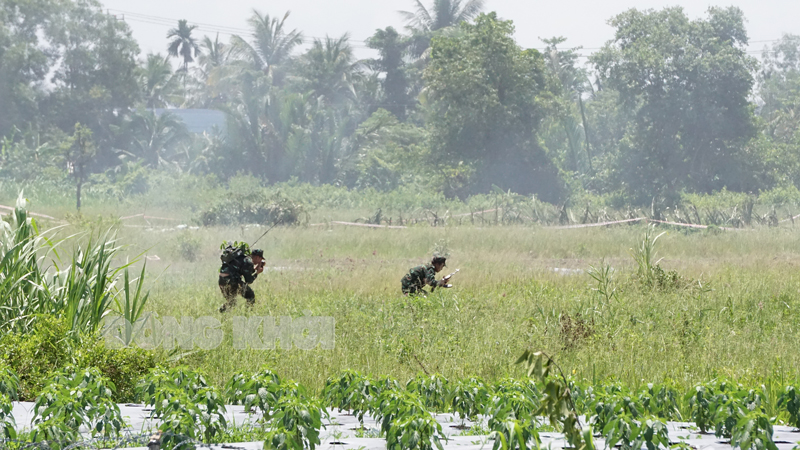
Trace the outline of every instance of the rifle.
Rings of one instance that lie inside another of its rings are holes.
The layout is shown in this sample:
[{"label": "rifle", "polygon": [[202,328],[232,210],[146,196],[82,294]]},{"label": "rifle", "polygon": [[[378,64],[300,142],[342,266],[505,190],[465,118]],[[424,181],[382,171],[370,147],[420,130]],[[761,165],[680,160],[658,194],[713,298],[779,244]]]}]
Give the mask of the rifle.
[{"label": "rifle", "polygon": [[272,224],[272,226],[268,228],[268,230],[264,233],[257,239],[253,242],[252,246],[254,247],[257,242],[262,238],[277,225],[277,222]]},{"label": "rifle", "polygon": [[[449,274],[442,278],[442,281],[447,282],[449,281],[451,277],[460,271],[460,269],[456,269],[455,271]],[[452,287],[452,284],[448,284],[450,283],[446,284],[442,287],[448,288]]]}]

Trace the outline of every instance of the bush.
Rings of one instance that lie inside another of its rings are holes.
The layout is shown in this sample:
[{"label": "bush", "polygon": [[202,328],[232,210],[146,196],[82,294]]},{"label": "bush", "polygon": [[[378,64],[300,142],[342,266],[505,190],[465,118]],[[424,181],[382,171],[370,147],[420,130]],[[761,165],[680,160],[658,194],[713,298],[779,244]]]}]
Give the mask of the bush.
[{"label": "bush", "polygon": [[256,190],[251,192],[241,193],[231,192],[200,214],[200,221],[204,226],[250,224],[268,224],[295,225],[307,220],[307,214],[302,204],[293,201],[278,192],[270,196],[263,190]]},{"label": "bush", "polygon": [[9,333],[0,338],[0,355],[11,370],[19,374],[19,399],[23,401],[31,401],[39,395],[45,386],[45,381],[53,376],[64,367],[71,365],[83,367],[95,367],[117,387],[116,400],[122,402],[133,401],[133,382],[138,379],[151,368],[155,366],[155,358],[152,353],[139,349],[111,349],[106,347],[104,342],[98,335],[84,335],[76,339],[66,338],[69,329],[63,320],[58,320],[52,317],[44,317],[39,320],[30,333]]},{"label": "bush", "polygon": [[174,242],[173,252],[175,257],[179,259],[184,259],[190,262],[195,262],[197,259],[201,245],[200,239],[195,234],[190,231],[180,232]]}]

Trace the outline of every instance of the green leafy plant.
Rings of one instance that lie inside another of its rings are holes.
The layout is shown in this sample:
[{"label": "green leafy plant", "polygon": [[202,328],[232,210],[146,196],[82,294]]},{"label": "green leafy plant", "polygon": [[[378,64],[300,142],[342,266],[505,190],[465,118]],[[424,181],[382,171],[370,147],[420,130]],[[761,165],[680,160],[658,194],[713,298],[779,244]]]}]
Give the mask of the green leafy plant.
[{"label": "green leafy plant", "polygon": [[773,440],[773,428],[770,419],[761,411],[756,410],[749,412],[738,420],[732,431],[731,438],[731,445],[742,450],[777,450],[777,447]]},{"label": "green leafy plant", "polygon": [[613,278],[614,274],[613,269],[602,259],[598,267],[589,265],[588,275],[595,281],[595,287],[591,289],[596,292],[602,299],[604,303],[608,303],[616,297],[616,289]]},{"label": "green leafy plant", "polygon": [[277,450],[292,450],[315,449],[320,443],[319,432],[322,427],[322,406],[315,401],[294,396],[283,396],[276,406],[272,421],[272,427],[265,442],[265,448]]},{"label": "green leafy plant", "polygon": [[659,420],[648,419],[640,420],[634,419],[630,414],[625,413],[617,415],[611,420],[607,422],[603,430],[603,434],[606,440],[606,448],[613,448],[619,443],[623,450],[640,450],[644,444],[648,450],[654,450],[658,448],[670,448],[668,431],[665,423]]},{"label": "green leafy plant", "polygon": [[216,202],[210,207],[200,213],[199,221],[205,226],[249,224],[264,224],[295,225],[308,220],[308,214],[302,204],[291,199],[278,192],[270,196],[263,190],[257,189],[246,193],[230,192]]},{"label": "green leafy plant", "polygon": [[702,385],[697,385],[692,393],[687,394],[687,398],[690,409],[691,419],[699,429],[700,428],[701,433],[706,433],[713,423],[715,413],[714,402],[714,392],[709,390],[708,386]]},{"label": "green leafy plant", "polygon": [[490,400],[489,394],[489,390],[482,380],[475,378],[471,378],[467,380],[462,380],[452,386],[450,390],[449,399],[450,407],[452,411],[458,414],[463,421],[469,418],[473,418],[484,411]]},{"label": "green leafy plant", "polygon": [[533,444],[530,448],[540,448],[541,440],[537,428],[538,424],[535,415],[536,409],[531,401],[526,399],[521,393],[512,391],[504,394],[494,396],[486,411],[489,416],[488,427],[491,432],[490,438],[494,440],[493,450],[512,450],[518,448],[522,450],[529,448],[529,443]]},{"label": "green leafy plant", "polygon": [[160,428],[165,434],[165,442],[174,446],[188,439],[200,439],[208,443],[225,430],[226,426],[224,397],[214,388],[210,387],[201,373],[182,366],[170,369],[156,368],[140,381],[136,389],[138,399],[148,405],[153,405],[152,417],[157,417],[161,420]]},{"label": "green leafy plant", "polygon": [[445,412],[451,405],[448,404],[450,399],[453,395],[451,384],[446,378],[439,374],[431,375],[419,375],[409,380],[406,384],[406,389],[413,392],[417,393],[423,401],[426,408],[435,412]]},{"label": "green leafy plant", "polygon": [[[81,235],[73,235],[60,240],[55,238],[58,228],[47,232],[40,232],[36,221],[30,218],[26,209],[27,203],[20,193],[13,215],[0,219],[0,273],[4,274],[0,282],[0,298],[4,299],[3,306],[0,310],[0,332],[29,332],[39,320],[47,316],[63,319],[68,326],[70,337],[76,339],[82,333],[91,333],[99,330],[105,316],[113,311],[113,306],[117,305],[121,314],[131,311],[119,307],[124,302],[121,297],[128,296],[133,285],[127,273],[128,268],[136,262],[137,258],[119,265],[115,262],[120,251],[114,236],[109,233],[91,237],[84,243]],[[147,300],[147,295],[141,295],[144,271],[135,284],[139,312]],[[70,243],[74,244],[70,260],[62,262],[58,249]],[[123,275],[125,280],[121,291],[118,286]]]},{"label": "green leafy plant", "polygon": [[160,367],[152,369],[137,385],[136,390],[137,399],[147,405],[152,405],[157,408],[160,402],[166,399],[169,394],[176,391],[185,391],[190,399],[194,397],[202,390],[209,387],[203,375],[199,372],[190,369],[184,366],[180,366],[175,368],[165,369]]},{"label": "green leafy plant", "polygon": [[233,404],[240,404],[245,406],[245,411],[250,412],[255,409],[261,412],[262,416],[262,420],[266,421],[270,419],[273,406],[276,404],[281,394],[281,383],[279,377],[275,373],[268,369],[262,368],[259,372],[249,375],[242,373],[236,373],[225,386],[225,398]]},{"label": "green leafy plant", "polygon": [[785,411],[789,414],[789,419],[788,423],[796,428],[800,428],[800,397],[795,386],[787,386],[778,401],[778,408]]},{"label": "green leafy plant", "polygon": [[512,379],[504,379],[497,383],[492,389],[492,397],[487,406],[496,409],[498,403],[504,404],[509,406],[513,412],[515,417],[527,417],[532,415],[540,406],[539,401],[541,394],[532,379],[525,382]]},{"label": "green leafy plant", "polygon": [[682,418],[677,400],[679,395],[671,388],[667,386],[650,383],[638,392],[638,402],[641,406],[642,410],[653,416],[670,420],[682,420]]},{"label": "green leafy plant", "polygon": [[373,401],[377,398],[378,389],[369,378],[356,371],[348,370],[343,373],[339,377],[329,378],[326,382],[322,392],[322,396],[328,406],[336,408],[340,411],[345,410],[351,411],[358,419],[363,427],[363,418],[366,413],[371,410]]},{"label": "green leafy plant", "polygon": [[160,418],[159,429],[166,435],[161,439],[168,444],[174,446],[188,438],[193,439],[202,438],[203,442],[210,443],[227,428],[227,422],[225,416],[226,410],[223,399],[215,388],[201,387],[192,395],[191,391],[170,386],[164,388],[161,394],[162,400],[155,405],[154,414]]},{"label": "green leafy plant", "polygon": [[13,332],[0,337],[0,358],[6,362],[9,368],[19,375],[18,398],[24,401],[34,401],[44,388],[48,380],[67,366],[98,368],[115,386],[115,400],[119,402],[130,402],[135,400],[134,389],[137,380],[155,365],[154,353],[136,348],[108,348],[104,339],[95,334],[81,334],[77,339],[69,338],[69,327],[64,319],[58,319],[52,316],[43,316],[38,319],[30,332]]},{"label": "green leafy plant", "polygon": [[3,395],[10,400],[17,400],[20,383],[19,378],[15,372],[9,368],[5,367],[0,367],[0,395]]},{"label": "green leafy plant", "polygon": [[383,392],[377,400],[373,413],[380,426],[381,434],[386,436],[393,421],[405,416],[412,416],[425,413],[427,411],[418,395],[412,392],[402,390],[396,391],[392,390],[388,390]]},{"label": "green leafy plant", "polygon": [[[582,426],[571,394],[570,385],[563,372],[549,355],[543,352],[533,352],[526,350],[515,363],[524,364],[527,369],[527,376],[532,376],[545,385],[542,391],[543,395],[540,400],[540,406],[534,415],[547,417],[553,426],[560,425],[566,439],[569,444],[579,450],[593,449],[594,445],[591,433],[591,428]],[[558,375],[553,377],[551,373],[554,369],[558,371]]]},{"label": "green leafy plant", "polygon": [[652,287],[656,280],[656,268],[661,260],[657,259],[657,252],[656,247],[657,241],[667,232],[661,232],[655,236],[655,224],[652,224],[647,227],[644,235],[642,239],[636,247],[631,249],[630,252],[638,266],[637,275],[645,286]]},{"label": "green leafy plant", "polygon": [[442,427],[429,412],[422,410],[418,410],[411,414],[400,416],[392,422],[386,434],[387,450],[431,450],[435,447],[439,450],[444,450],[439,438],[442,433]]},{"label": "green leafy plant", "polygon": [[117,405],[114,401],[114,385],[95,368],[91,368],[70,373],[56,375],[36,400],[34,407],[34,439],[38,439],[40,434],[47,440],[59,439],[64,433],[64,428],[78,431],[83,426],[90,428],[93,435],[101,435],[106,438],[118,436],[124,423]]},{"label": "green leafy plant", "polygon": [[6,439],[16,439],[17,435],[16,430],[16,424],[12,414],[13,406],[11,399],[7,394],[0,392],[0,436]]}]

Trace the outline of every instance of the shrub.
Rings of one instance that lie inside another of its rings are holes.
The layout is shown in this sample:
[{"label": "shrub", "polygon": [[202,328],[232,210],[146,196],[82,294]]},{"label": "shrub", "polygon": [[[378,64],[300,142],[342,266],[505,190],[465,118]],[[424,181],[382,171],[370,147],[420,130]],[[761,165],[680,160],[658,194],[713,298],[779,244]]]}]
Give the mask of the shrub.
[{"label": "shrub", "polygon": [[66,338],[69,329],[63,320],[47,316],[39,319],[31,332],[27,333],[16,332],[7,334],[0,338],[0,356],[6,363],[9,369],[19,375],[17,394],[21,401],[30,401],[36,398],[45,386],[45,382],[66,366],[95,367],[117,387],[115,399],[120,402],[132,401],[134,397],[134,382],[156,365],[153,353],[144,350],[133,348],[112,349],[105,346],[105,342],[95,334],[80,335],[77,339]]},{"label": "shrub", "polygon": [[270,224],[295,225],[307,220],[308,216],[302,204],[293,201],[278,192],[268,197],[265,191],[260,190],[243,194],[230,193],[207,209],[201,212],[199,219],[204,226],[250,224]]},{"label": "shrub", "polygon": [[190,231],[184,231],[178,234],[174,242],[174,247],[173,251],[176,258],[181,259],[185,259],[190,262],[195,262],[197,259],[201,245],[201,241],[195,234]]}]

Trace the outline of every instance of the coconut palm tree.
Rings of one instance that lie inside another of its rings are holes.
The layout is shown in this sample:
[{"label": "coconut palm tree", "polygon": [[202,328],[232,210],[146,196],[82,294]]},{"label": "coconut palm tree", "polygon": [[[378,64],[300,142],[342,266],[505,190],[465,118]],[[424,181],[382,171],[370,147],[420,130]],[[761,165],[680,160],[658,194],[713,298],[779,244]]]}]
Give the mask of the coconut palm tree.
[{"label": "coconut palm tree", "polygon": [[181,57],[183,60],[184,89],[186,82],[186,77],[188,70],[188,64],[194,61],[194,57],[198,55],[200,50],[196,40],[191,35],[193,30],[198,27],[195,25],[189,26],[186,20],[183,19],[178,21],[178,27],[169,30],[167,34],[167,39],[173,39],[169,42],[168,49],[168,54],[172,57]]},{"label": "coconut palm tree", "polygon": [[420,0],[414,0],[416,8],[415,12],[399,11],[408,24],[406,28],[410,31],[414,42],[413,51],[416,56],[421,56],[429,46],[431,38],[435,32],[457,25],[462,22],[471,20],[479,14],[484,8],[485,0],[434,0],[430,9],[425,7]]},{"label": "coconut palm tree", "polygon": [[186,141],[190,135],[183,121],[174,114],[167,112],[159,114],[145,110],[137,110],[132,114],[130,126],[134,132],[133,149],[137,155],[149,166],[155,168],[170,162],[167,153]]},{"label": "coconut palm tree", "polygon": [[290,12],[286,12],[282,19],[272,18],[267,14],[262,15],[257,10],[253,10],[252,16],[247,20],[253,32],[253,41],[249,42],[238,35],[233,36],[231,40],[236,56],[248,63],[253,70],[259,70],[280,80],[281,76],[276,76],[275,70],[288,60],[293,49],[303,41],[302,33],[296,30],[287,31],[283,28]]},{"label": "coconut palm tree", "polygon": [[348,100],[355,100],[356,96],[354,88],[357,79],[360,75],[358,69],[361,63],[356,60],[349,42],[349,37],[347,33],[337,39],[327,37],[323,40],[315,39],[310,49],[302,56],[298,72],[303,81],[303,86],[317,97],[323,97],[325,102],[330,105],[339,105]]},{"label": "coconut palm tree", "polygon": [[219,41],[218,33],[214,40],[205,35],[200,44],[201,52],[197,59],[198,64],[194,71],[195,77],[198,82],[197,90],[193,103],[205,108],[207,108],[223,100],[224,96],[219,82],[226,77],[226,68],[231,58],[232,52],[232,46],[223,43]]},{"label": "coconut palm tree", "polygon": [[179,88],[167,57],[165,57],[160,54],[148,54],[141,68],[140,75],[140,86],[142,86],[144,102],[147,108],[163,108],[167,107],[175,101],[178,94]]}]

